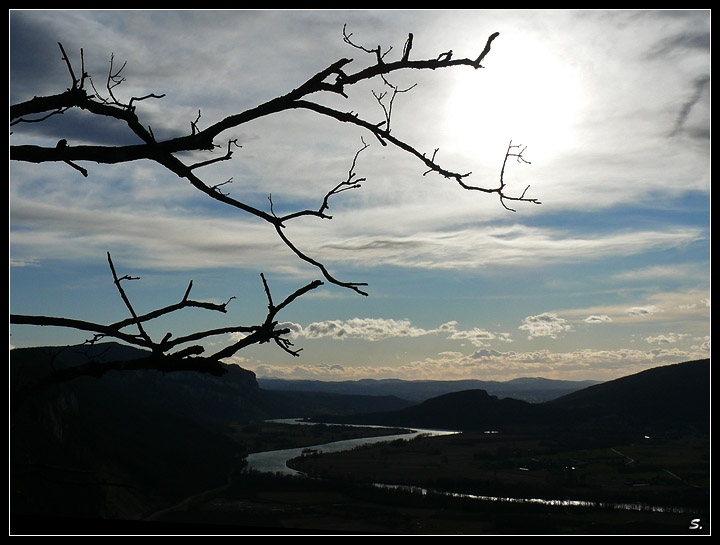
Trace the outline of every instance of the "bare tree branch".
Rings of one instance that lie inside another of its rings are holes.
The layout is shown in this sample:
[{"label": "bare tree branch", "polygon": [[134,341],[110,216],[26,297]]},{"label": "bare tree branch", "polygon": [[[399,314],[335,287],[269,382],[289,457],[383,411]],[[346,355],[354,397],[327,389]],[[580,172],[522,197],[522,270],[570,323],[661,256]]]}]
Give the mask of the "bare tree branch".
[{"label": "bare tree branch", "polygon": [[153,344],[149,336],[145,331],[142,325],[142,321],[139,320],[124,290],[121,285],[121,280],[129,280],[138,279],[137,277],[123,276],[122,278],[118,278],[110,253],[108,251],[107,257],[114,281],[122,299],[130,312],[142,338],[146,340],[149,345]]},{"label": "bare tree branch", "polygon": [[[153,341],[142,324],[185,308],[194,307],[225,313],[227,305],[233,298],[222,304],[194,301],[188,298],[192,287],[190,282],[180,302],[141,315],[137,314],[122,286],[121,281],[139,279],[128,275],[118,276],[109,252],[108,259],[113,279],[123,301],[131,314],[131,318],[108,325],[60,317],[10,314],[10,324],[63,327],[91,332],[96,335],[85,343],[92,344],[105,337],[113,337],[139,347],[150,349],[149,356],[130,362],[123,361],[104,363],[94,362],[55,371],[40,381],[36,386],[40,387],[82,376],[93,376],[98,377],[111,370],[152,369],[166,372],[190,370],[218,375],[226,372],[220,360],[233,356],[238,351],[248,346],[273,341],[286,352],[296,357],[300,350],[291,350],[292,343],[284,337],[290,332],[286,329],[277,329],[276,316],[295,300],[322,285],[320,279],[310,282],[289,295],[279,304],[274,303],[264,273],[261,278],[268,301],[268,311],[264,321],[260,325],[246,326],[236,326],[200,331],[173,339],[171,333],[167,333],[159,343]],[[205,350],[201,345],[193,345],[171,353],[171,350],[181,345],[201,340],[207,337],[233,333],[246,334],[243,338],[208,356],[200,356]],[[139,334],[126,333],[121,330],[130,325],[138,326]]]},{"label": "bare tree branch", "polygon": [[298,298],[324,284],[319,280],[313,281],[298,289],[283,300],[283,302],[276,306],[273,302],[269,287],[264,275],[261,275],[266,295],[268,299],[268,313],[265,320],[262,325],[254,329],[250,334],[234,344],[224,348],[210,356],[210,359],[215,359],[219,360],[230,356],[243,348],[252,344],[261,344],[273,340],[282,348],[296,357],[299,351],[292,351],[287,348],[291,343],[282,337],[290,332],[286,329],[276,330],[277,322],[274,320],[278,313]]},{"label": "bare tree branch", "polygon": [[[223,133],[270,115],[297,110],[307,111],[366,130],[383,146],[393,147],[416,158],[425,168],[424,174],[433,173],[455,181],[464,189],[498,195],[503,207],[512,212],[506,201],[540,204],[538,200],[527,196],[528,187],[518,196],[508,195],[505,176],[508,159],[513,157],[520,163],[529,163],[523,156],[525,149],[509,142],[497,184],[475,185],[468,183],[469,173],[454,172],[438,164],[436,148],[429,157],[390,130],[395,99],[416,87],[403,88],[391,82],[389,76],[407,70],[434,70],[464,66],[479,70],[499,33],[489,35],[483,51],[476,58],[458,57],[450,50],[428,59],[411,59],[414,36],[409,34],[398,61],[389,60],[392,48],[368,47],[357,44],[343,26],[343,41],[355,50],[371,56],[373,63],[353,72],[350,68],[353,59],[340,58],[292,90],[247,110],[229,115],[203,128],[199,127],[200,113],[191,121],[189,134],[160,141],[156,140],[151,128],[143,125],[137,115],[136,103],[150,99],[162,99],[165,95],[152,93],[123,102],[116,93],[125,80],[122,74],[126,64],[117,67],[112,54],[102,96],[85,70],[84,53],[80,50],[81,68],[78,76],[62,44],[58,44],[71,81],[70,88],[57,94],[10,105],[10,125],[37,123],[75,108],[96,116],[122,121],[141,143],[121,146],[73,145],[63,138],[56,146],[10,145],[10,160],[30,163],[63,162],[87,177],[91,174],[77,162],[85,162],[108,165],[143,160],[155,161],[209,197],[271,224],[282,242],[301,260],[316,268],[329,283],[366,295],[366,283],[344,281],[335,277],[326,266],[293,243],[287,233],[289,222],[302,217],[333,219],[328,213],[331,199],[346,191],[360,188],[367,179],[358,176],[356,170],[359,156],[369,146],[364,141],[354,156],[346,177],[327,192],[317,209],[301,209],[281,215],[275,213],[271,194],[269,213],[219,189],[233,180],[207,182],[197,173],[205,167],[232,158],[234,149],[241,148],[235,139],[228,139],[225,154],[187,165],[176,155],[182,152],[212,152],[221,147],[213,142]],[[111,369],[193,370],[217,374],[222,372],[221,360],[248,346],[272,341],[289,354],[297,356],[299,352],[287,337],[290,332],[286,327],[278,329],[277,314],[297,299],[324,284],[320,279],[310,282],[289,295],[279,304],[275,304],[265,275],[260,275],[268,303],[267,315],[259,325],[216,328],[175,337],[169,332],[159,342],[153,341],[143,324],[183,309],[193,307],[225,313],[231,298],[223,304],[189,300],[192,282],[179,302],[142,314],[136,312],[121,283],[137,278],[118,275],[109,252],[107,257],[115,286],[130,314],[129,318],[107,325],[65,318],[11,314],[11,323],[73,328],[94,333],[91,344],[104,337],[112,337],[151,350],[149,357],[133,362],[92,363],[57,372],[46,379],[48,383],[84,375],[99,376]],[[358,114],[323,105],[311,98],[331,94],[349,98],[349,90],[357,84],[379,78],[384,90],[373,94],[382,111],[383,120],[373,121]],[[240,334],[241,338],[209,356],[199,356],[205,351],[200,345],[182,346],[205,338],[229,333]],[[122,330],[135,325],[139,332],[133,335]],[[92,92],[86,89],[88,81]]]},{"label": "bare tree branch", "polygon": [[146,340],[136,335],[127,334],[120,331],[113,325],[104,325],[86,321],[68,318],[37,315],[30,315],[14,314],[10,313],[10,324],[25,325],[46,326],[63,327],[96,333],[102,336],[113,337],[122,340],[131,344],[147,348],[152,348],[152,343],[148,344]]}]

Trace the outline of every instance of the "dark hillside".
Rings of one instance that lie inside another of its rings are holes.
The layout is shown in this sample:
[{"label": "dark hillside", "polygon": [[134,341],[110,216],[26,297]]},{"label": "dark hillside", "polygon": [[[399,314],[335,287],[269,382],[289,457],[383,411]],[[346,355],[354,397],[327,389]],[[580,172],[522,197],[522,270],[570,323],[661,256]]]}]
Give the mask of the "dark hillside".
[{"label": "dark hillside", "polygon": [[548,402],[544,405],[572,413],[575,421],[600,423],[604,421],[638,429],[645,429],[649,434],[654,430],[668,430],[709,432],[710,410],[710,359],[706,359],[659,367],[583,389]]},{"label": "dark hillside", "polygon": [[254,373],[229,364],[226,374],[219,378],[194,372],[161,373],[157,371],[112,371],[99,378],[82,377],[48,387],[28,397],[21,397],[16,393],[54,370],[95,361],[116,361],[146,357],[146,352],[115,343],[91,346],[27,348],[10,350],[10,394],[12,402],[10,437],[10,456],[11,506],[13,514],[25,513],[94,518],[112,517],[129,518],[163,507],[184,497],[226,482],[229,473],[242,467],[241,460],[248,453],[227,435],[230,425],[264,419],[297,417],[321,413],[340,414],[405,407],[408,403],[389,396],[382,398],[287,392],[266,392],[258,387]]},{"label": "dark hillside", "polygon": [[605,437],[646,433],[670,432],[689,433],[709,433],[710,403],[710,383],[709,360],[700,360],[656,368],[608,382],[592,386],[545,403],[529,403],[509,398],[499,399],[482,390],[470,390],[442,395],[403,410],[351,416],[332,420],[350,423],[370,423],[396,426],[423,427],[469,431],[479,431],[499,428],[504,431],[547,432],[582,435],[590,433]]},{"label": "dark hillside", "polygon": [[499,399],[483,390],[476,389],[450,393],[435,397],[414,406],[398,411],[381,412],[332,418],[325,416],[316,419],[343,423],[370,424],[452,430],[471,431],[491,431],[499,429],[518,431],[533,431],[555,421],[550,413],[563,413],[552,408],[546,408],[541,404],[535,404],[511,398]]}]

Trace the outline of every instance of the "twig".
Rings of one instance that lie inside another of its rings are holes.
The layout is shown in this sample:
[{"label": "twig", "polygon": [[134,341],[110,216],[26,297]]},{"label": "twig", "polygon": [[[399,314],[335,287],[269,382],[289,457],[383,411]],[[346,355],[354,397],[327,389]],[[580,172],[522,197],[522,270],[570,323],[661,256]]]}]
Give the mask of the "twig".
[{"label": "twig", "polygon": [[138,317],[121,285],[121,280],[128,280],[139,279],[136,277],[131,277],[126,275],[120,278],[118,278],[116,271],[109,252],[107,252],[107,258],[113,276],[114,282],[119,292],[121,297],[131,314],[138,329],[140,334],[148,343],[153,344],[149,336],[145,331],[142,325],[142,321]]}]

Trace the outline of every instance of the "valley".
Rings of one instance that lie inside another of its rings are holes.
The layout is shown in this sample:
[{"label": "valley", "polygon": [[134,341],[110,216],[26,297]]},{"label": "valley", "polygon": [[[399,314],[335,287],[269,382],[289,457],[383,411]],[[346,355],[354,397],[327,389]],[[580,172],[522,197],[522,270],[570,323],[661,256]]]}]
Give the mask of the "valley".
[{"label": "valley", "polygon": [[[157,530],[178,525],[180,529],[209,528],[221,533],[322,533],[445,534],[467,533],[535,535],[542,533],[688,535],[709,532],[709,478],[706,440],[697,437],[669,438],[603,448],[580,449],[536,437],[462,434],[385,443],[340,453],[322,454],[309,453],[291,461],[288,466],[307,473],[312,479],[253,473],[237,475],[231,485],[220,493],[199,499],[156,520]],[[690,529],[692,519],[706,524],[700,532]],[[394,483],[402,486],[378,487],[372,483]]]},{"label": "valley", "polygon": [[[429,534],[446,533],[519,534],[709,534],[710,476],[709,359],[656,368],[608,383],[594,384],[538,403],[493,395],[484,390],[459,390],[413,403],[385,392],[380,395],[262,389],[251,373],[234,367],[223,378],[193,374],[123,373],[58,385],[17,405],[11,421],[11,529],[13,533],[230,534],[343,533]],[[11,361],[12,385],[22,385],[52,366],[73,365],[78,355],[63,349],[64,360],[46,349],[17,352]],[[457,430],[455,435],[390,441],[335,453],[317,453],[315,446],[347,439],[397,433],[413,427]],[[245,470],[249,453],[298,447],[304,452],[287,463],[305,476],[291,477]],[[275,421],[301,416],[314,422],[301,425]]]}]

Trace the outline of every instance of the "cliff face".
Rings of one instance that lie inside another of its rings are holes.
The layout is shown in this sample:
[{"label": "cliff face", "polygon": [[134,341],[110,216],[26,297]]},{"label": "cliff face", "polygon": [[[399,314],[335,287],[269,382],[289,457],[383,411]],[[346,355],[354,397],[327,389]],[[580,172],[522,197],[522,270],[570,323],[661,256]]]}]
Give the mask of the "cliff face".
[{"label": "cliff face", "polygon": [[[40,417],[38,402],[43,399],[47,418],[58,420],[64,411],[72,409],[76,415],[87,403],[112,405],[118,403],[120,399],[165,412],[179,415],[204,422],[216,422],[220,424],[253,416],[243,414],[252,407],[247,402],[256,397],[259,387],[254,373],[234,365],[226,365],[227,373],[220,378],[195,372],[175,372],[166,374],[156,371],[111,371],[99,378],[80,377],[50,388],[27,401],[35,407],[36,416]],[[92,346],[54,347],[15,349],[10,352],[11,378],[11,394],[55,370],[83,364],[92,360],[100,362],[137,359],[147,356],[147,352],[115,343],[103,343]]]},{"label": "cliff face", "polygon": [[[219,378],[188,372],[163,374],[153,371],[110,372],[100,378],[83,377],[49,387],[13,405],[11,420],[11,506],[13,513],[25,513],[94,518],[135,518],[192,493],[224,482],[229,471],[238,465],[238,446],[223,433],[229,423],[247,419],[259,389],[253,373],[235,366],[228,366],[228,373]],[[46,348],[11,350],[11,389],[23,387],[54,369],[87,362],[86,347]],[[144,357],[144,352],[113,343],[94,347],[89,356],[107,361]]]}]

